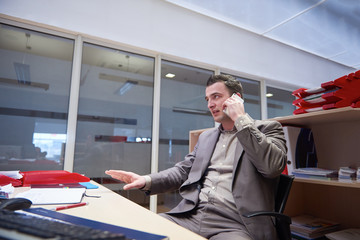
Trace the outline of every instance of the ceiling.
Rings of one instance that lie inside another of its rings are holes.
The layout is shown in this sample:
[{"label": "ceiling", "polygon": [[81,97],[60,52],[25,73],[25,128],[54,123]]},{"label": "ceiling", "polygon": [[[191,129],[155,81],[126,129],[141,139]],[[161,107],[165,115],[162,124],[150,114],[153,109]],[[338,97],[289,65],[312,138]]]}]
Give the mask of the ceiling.
[{"label": "ceiling", "polygon": [[169,2],[208,16],[228,23],[260,35],[283,43],[324,58],[344,65],[356,69],[360,68],[360,0],[246,0],[228,0],[224,1],[216,0],[166,0]]}]

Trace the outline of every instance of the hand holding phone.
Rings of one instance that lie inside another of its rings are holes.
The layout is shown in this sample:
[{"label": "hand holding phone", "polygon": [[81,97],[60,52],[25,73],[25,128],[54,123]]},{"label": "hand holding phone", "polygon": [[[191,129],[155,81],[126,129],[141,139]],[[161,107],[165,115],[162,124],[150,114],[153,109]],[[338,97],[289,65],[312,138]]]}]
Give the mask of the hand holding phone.
[{"label": "hand holding phone", "polygon": [[244,104],[244,100],[238,95],[236,93],[232,93],[234,94],[230,97],[237,99],[238,100],[243,104]]},{"label": "hand holding phone", "polygon": [[[230,97],[233,98],[234,98],[241,102],[243,104],[244,104],[244,100],[238,95],[236,93],[232,93],[234,94]],[[228,109],[226,108],[222,111],[227,115],[228,115]]]}]

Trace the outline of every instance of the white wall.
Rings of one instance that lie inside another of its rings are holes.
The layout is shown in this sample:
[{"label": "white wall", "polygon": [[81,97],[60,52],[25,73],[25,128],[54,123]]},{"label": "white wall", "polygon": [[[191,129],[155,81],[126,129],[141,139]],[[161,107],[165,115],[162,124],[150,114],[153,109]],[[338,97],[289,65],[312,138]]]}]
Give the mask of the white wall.
[{"label": "white wall", "polygon": [[300,87],[314,88],[319,87],[322,82],[327,82],[354,71],[354,69],[326,60],[263,37],[254,34],[225,23],[204,16],[161,0],[55,0],[51,1],[45,0],[0,0],[0,13],[14,17],[94,36],[143,49],[166,56],[175,56],[179,58],[216,66],[225,69],[233,70],[246,76],[252,76],[258,79],[266,79],[276,87],[280,83],[293,89]]}]

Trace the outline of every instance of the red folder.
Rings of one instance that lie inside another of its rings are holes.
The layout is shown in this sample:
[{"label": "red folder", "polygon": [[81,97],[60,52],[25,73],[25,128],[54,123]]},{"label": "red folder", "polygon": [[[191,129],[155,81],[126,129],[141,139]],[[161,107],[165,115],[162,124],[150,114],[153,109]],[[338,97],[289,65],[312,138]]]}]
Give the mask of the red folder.
[{"label": "red folder", "polygon": [[360,70],[358,71],[350,74],[334,80],[334,84],[339,87],[340,87],[340,89],[330,94],[329,93],[329,97],[337,97],[342,99],[334,103],[325,105],[324,108],[328,109],[333,108],[339,108],[343,107],[350,106],[355,102],[357,102],[360,97]]},{"label": "red folder", "polygon": [[23,176],[23,186],[29,186],[32,184],[59,184],[70,183],[89,182],[90,180],[89,178],[80,174],[76,173],[72,173],[67,171],[61,170],[51,170],[49,171],[36,171],[20,172]]},{"label": "red folder", "polygon": [[298,108],[292,113],[298,114],[335,108],[340,108],[350,106],[356,108],[360,108],[360,70],[341,77],[333,81],[326,82],[321,84],[321,88],[313,89],[307,90],[309,89],[302,88],[295,90],[293,93],[293,95],[298,98],[292,102]]},{"label": "red folder", "polygon": [[4,186],[10,184],[11,182],[12,186],[17,187],[15,186],[20,186],[22,185],[22,181],[17,179],[12,178],[2,174],[0,174],[0,186]]}]

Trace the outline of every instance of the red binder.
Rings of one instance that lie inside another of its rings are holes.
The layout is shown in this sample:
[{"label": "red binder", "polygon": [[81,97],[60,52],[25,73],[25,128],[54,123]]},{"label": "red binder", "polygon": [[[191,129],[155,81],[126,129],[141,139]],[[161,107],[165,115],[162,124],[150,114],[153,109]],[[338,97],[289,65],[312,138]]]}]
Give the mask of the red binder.
[{"label": "red binder", "polygon": [[296,114],[300,114],[309,112],[325,110],[335,108],[340,108],[350,106],[356,108],[360,108],[360,70],[341,77],[333,81],[322,83],[320,88],[314,89],[310,89],[301,88],[293,91],[293,95],[298,98],[292,102],[298,108],[292,113]]},{"label": "red binder", "polygon": [[22,185],[22,181],[17,179],[12,178],[2,174],[0,174],[0,186],[4,186],[10,184],[11,182],[12,186],[17,187],[15,186],[20,186]]},{"label": "red binder", "polygon": [[36,171],[20,172],[23,176],[23,186],[29,186],[32,184],[57,184],[70,183],[89,182],[90,180],[89,178],[80,174],[76,173],[71,173],[67,171],[61,170],[51,170],[49,171]]}]

